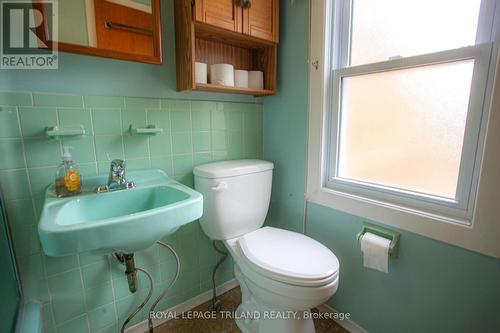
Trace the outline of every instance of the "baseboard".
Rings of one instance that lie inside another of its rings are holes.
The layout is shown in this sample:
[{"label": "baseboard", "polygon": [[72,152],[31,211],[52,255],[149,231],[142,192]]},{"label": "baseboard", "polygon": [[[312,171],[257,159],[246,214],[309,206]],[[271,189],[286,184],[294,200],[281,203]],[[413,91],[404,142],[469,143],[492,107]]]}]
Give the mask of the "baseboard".
[{"label": "baseboard", "polygon": [[[188,300],[169,309],[163,310],[159,308],[159,311],[182,313],[192,309],[208,301],[212,298],[212,289],[205,292]],[[226,292],[240,285],[236,279],[232,279],[216,287],[217,294],[221,294]],[[145,320],[125,330],[126,333],[142,333],[147,332],[148,328],[148,322],[149,321]],[[154,325],[155,327],[169,320],[169,317],[164,319],[154,319]]]},{"label": "baseboard", "polygon": [[[347,330],[352,333],[369,333],[369,332],[350,319],[338,320],[340,319],[334,319],[337,323]],[[332,314],[332,315],[336,313],[341,313],[328,305],[327,304],[323,304],[317,307],[317,308],[320,312]]]},{"label": "baseboard", "polygon": [[[190,310],[208,301],[212,298],[212,291],[209,290],[169,309],[164,310],[162,311],[171,312],[182,313]],[[352,333],[370,333],[350,319],[339,320],[337,318],[336,322],[347,330]],[[236,279],[232,279],[220,285],[216,289],[218,294],[222,294],[240,285]],[[148,321],[145,320],[125,330],[126,333],[143,333],[148,331]],[[325,304],[323,304],[317,307],[320,312],[334,314],[340,312]],[[154,322],[155,327],[169,320],[168,317],[164,319],[155,319]]]}]

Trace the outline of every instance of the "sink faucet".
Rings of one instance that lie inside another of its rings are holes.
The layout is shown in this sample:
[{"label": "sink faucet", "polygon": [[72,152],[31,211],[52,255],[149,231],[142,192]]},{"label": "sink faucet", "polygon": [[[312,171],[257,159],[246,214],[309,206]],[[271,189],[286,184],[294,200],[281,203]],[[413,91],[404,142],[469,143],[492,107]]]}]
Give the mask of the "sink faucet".
[{"label": "sink faucet", "polygon": [[107,184],[99,186],[95,191],[99,193],[120,190],[134,188],[135,184],[131,181],[127,181],[125,177],[125,161],[118,159],[116,159],[111,162],[109,175]]}]

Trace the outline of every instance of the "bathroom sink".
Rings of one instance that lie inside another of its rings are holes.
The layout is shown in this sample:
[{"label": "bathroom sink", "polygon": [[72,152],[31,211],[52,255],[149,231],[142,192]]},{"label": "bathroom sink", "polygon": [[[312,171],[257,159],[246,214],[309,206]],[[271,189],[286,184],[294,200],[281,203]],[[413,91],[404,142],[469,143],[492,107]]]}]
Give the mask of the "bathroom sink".
[{"label": "bathroom sink", "polygon": [[44,252],[51,256],[60,256],[86,252],[96,254],[119,252],[131,253],[151,246],[158,240],[174,232],[181,226],[201,217],[203,206],[202,195],[170,178],[161,170],[128,171],[127,177],[135,182],[136,188],[103,193],[95,193],[94,188],[107,182],[107,175],[84,178],[84,192],[78,196],[63,198],[56,198],[53,184],[46,189],[45,200],[39,223],[39,235]]}]

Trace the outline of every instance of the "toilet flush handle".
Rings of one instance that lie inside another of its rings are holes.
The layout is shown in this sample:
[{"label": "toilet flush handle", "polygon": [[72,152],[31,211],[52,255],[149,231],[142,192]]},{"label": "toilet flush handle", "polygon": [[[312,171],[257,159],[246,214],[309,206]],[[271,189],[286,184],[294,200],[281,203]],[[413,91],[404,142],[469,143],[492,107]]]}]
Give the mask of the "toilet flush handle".
[{"label": "toilet flush handle", "polygon": [[210,188],[214,191],[222,191],[228,188],[227,183],[223,182],[221,182],[216,185],[216,186]]}]

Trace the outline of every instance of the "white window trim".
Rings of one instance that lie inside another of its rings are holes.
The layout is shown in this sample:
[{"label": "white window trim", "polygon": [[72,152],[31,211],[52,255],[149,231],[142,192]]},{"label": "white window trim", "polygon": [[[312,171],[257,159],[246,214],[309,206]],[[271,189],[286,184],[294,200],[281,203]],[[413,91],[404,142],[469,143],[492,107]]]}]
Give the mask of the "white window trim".
[{"label": "white window trim", "polygon": [[[339,38],[331,40],[330,35],[332,20],[332,8],[335,4],[335,0],[316,0],[311,2],[310,53],[309,86],[308,135],[308,162],[306,194],[307,201],[329,207],[388,225],[412,232],[498,258],[500,257],[500,163],[500,91],[500,57],[494,56],[499,53],[493,51],[492,64],[489,69],[486,96],[490,97],[485,104],[488,120],[482,122],[482,126],[487,126],[485,133],[483,156],[479,174],[476,195],[476,203],[469,226],[436,214],[423,212],[331,189],[326,186],[327,162],[326,146],[330,139],[327,132],[326,123],[329,92],[327,76],[330,69],[331,49],[330,44],[346,43]],[[493,39],[493,48],[497,52],[500,42],[500,5],[495,7]]]}]

